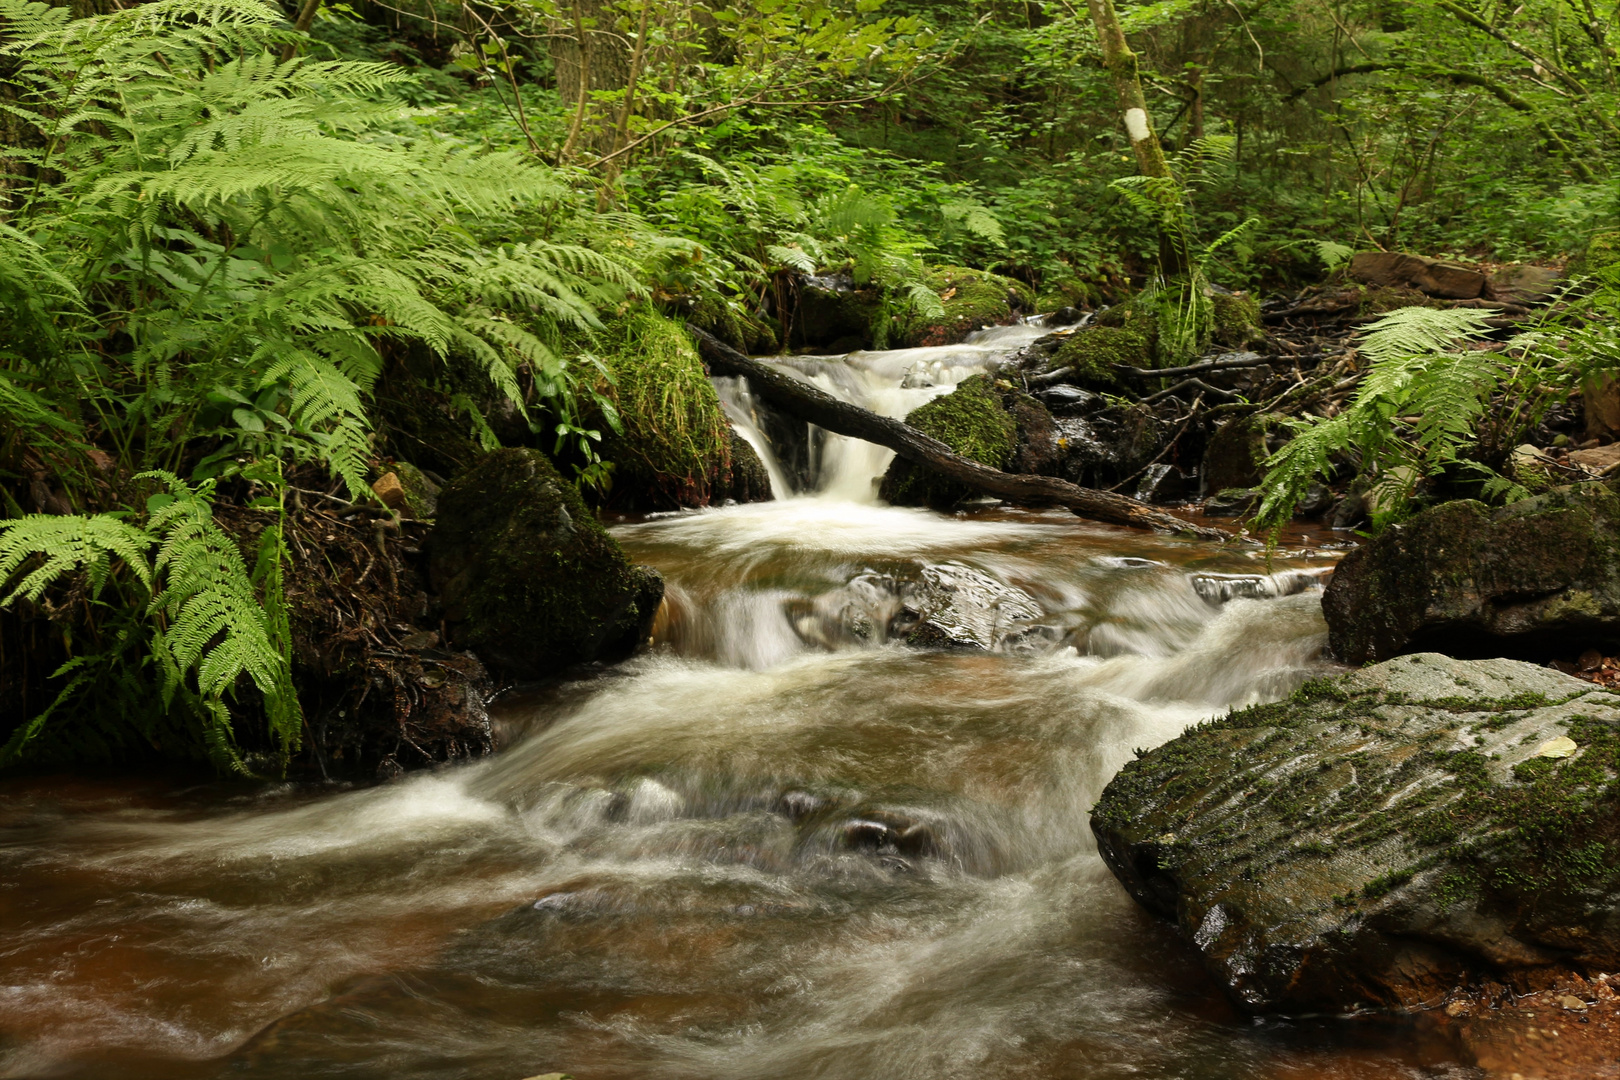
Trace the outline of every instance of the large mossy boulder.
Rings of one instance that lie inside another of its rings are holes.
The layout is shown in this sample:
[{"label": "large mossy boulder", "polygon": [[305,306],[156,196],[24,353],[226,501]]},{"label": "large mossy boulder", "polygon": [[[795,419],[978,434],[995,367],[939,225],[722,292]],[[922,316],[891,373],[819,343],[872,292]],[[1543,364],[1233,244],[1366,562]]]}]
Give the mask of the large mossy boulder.
[{"label": "large mossy boulder", "polygon": [[[1018,450],[1018,425],[988,376],[976,375],[964,380],[951,393],[930,401],[907,415],[905,423],[949,446],[955,453],[996,469],[1005,469]],[[880,497],[893,505],[948,507],[972,493],[962,485],[904,459],[896,458],[881,481]]]},{"label": "large mossy boulder", "polygon": [[750,448],[735,436],[701,360],[682,326],[650,309],[640,307],[611,320],[598,335],[597,354],[613,377],[599,388],[615,405],[623,431],[613,433],[604,420],[603,456],[615,464],[610,503],[616,510],[639,511],[705,506],[730,499],[742,502],[771,499],[769,483],[758,484],[757,473],[764,470]]},{"label": "large mossy boulder", "polygon": [[1288,701],[1250,708],[1196,727],[1125,766],[1105,790],[1091,817],[1103,858],[1134,898],[1177,927],[1238,1002],[1250,1011],[1339,1012],[1372,1006],[1412,1007],[1439,999],[1454,987],[1494,980],[1524,989],[1545,986],[1570,969],[1614,971],[1620,961],[1620,696],[1557,672],[1514,660],[1468,661],[1421,653],[1306,686]]},{"label": "large mossy boulder", "polygon": [[959,343],[973,332],[986,327],[1009,323],[1020,313],[1033,313],[1036,299],[1028,286],[1016,280],[987,272],[959,266],[945,266],[930,270],[924,283],[941,298],[944,314],[937,318],[924,318],[912,313],[901,317],[898,333],[889,336],[893,344],[903,346],[937,346]]},{"label": "large mossy boulder", "polygon": [[439,495],[437,523],[429,541],[431,580],[440,600],[450,645],[473,650],[486,664],[520,678],[546,678],[579,663],[624,660],[646,639],[663,596],[663,579],[651,568],[632,565],[571,484],[563,479],[545,455],[535,450],[501,449],[454,479]]},{"label": "large mossy boulder", "polygon": [[1540,660],[1576,654],[1589,645],[1609,647],[1620,641],[1620,491],[1613,482],[1571,485],[1494,510],[1477,501],[1452,501],[1425,511],[1349,553],[1339,565],[1322,601],[1334,655],[1355,665],[1431,648],[1458,656],[1512,656]]}]

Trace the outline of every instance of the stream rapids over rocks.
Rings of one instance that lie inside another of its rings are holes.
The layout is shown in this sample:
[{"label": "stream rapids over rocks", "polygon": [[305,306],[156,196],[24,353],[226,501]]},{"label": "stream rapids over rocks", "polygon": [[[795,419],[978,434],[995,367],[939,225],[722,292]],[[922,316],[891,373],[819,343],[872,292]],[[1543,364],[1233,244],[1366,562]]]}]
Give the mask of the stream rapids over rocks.
[{"label": "stream rapids over rocks", "polygon": [[[626,551],[665,574],[669,595],[652,650],[593,679],[530,692],[500,705],[503,750],[491,759],[362,790],[174,786],[161,780],[15,779],[0,785],[0,1077],[522,1078],[555,1071],[593,1078],[1282,1078],[1464,1075],[1402,1022],[1319,1018],[1255,1021],[1235,1014],[1171,930],[1138,909],[1103,866],[1087,824],[1090,806],[1135,748],[1154,746],[1231,707],[1280,697],[1322,670],[1321,552],[1292,548],[1274,556],[1090,525],[1066,513],[984,508],[948,514],[880,506],[873,493],[889,451],[789,425],[758,410],[740,383],[719,381],[728,412],[769,466],[778,501],[657,517],[615,526]],[[1023,325],[984,332],[963,346],[784,360],[826,389],[898,417],[1042,332]]]}]

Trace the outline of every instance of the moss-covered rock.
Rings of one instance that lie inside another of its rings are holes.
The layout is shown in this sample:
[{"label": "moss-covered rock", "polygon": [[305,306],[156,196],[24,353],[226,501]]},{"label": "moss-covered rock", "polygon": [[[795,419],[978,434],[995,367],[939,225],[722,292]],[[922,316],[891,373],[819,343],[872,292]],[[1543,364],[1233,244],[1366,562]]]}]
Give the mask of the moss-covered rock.
[{"label": "moss-covered rock", "polygon": [[948,266],[931,269],[925,283],[940,297],[944,310],[944,317],[926,320],[911,313],[898,320],[897,333],[890,335],[890,344],[904,346],[929,346],[955,344],[982,327],[1009,323],[1019,312],[1032,313],[1035,309],[1035,296],[1028,286],[1017,280],[970,268]]},{"label": "moss-covered rock", "polygon": [[1092,826],[1106,862],[1135,899],[1176,926],[1241,1005],[1253,1011],[1340,1012],[1370,1005],[1412,1007],[1437,1000],[1458,984],[1490,978],[1525,986],[1540,986],[1561,969],[1616,970],[1620,948],[1620,696],[1554,671],[1511,660],[1465,662],[1421,653],[1306,686],[1289,701],[1254,707],[1196,727],[1123,767],[1093,809]]},{"label": "moss-covered rock", "polygon": [[[961,455],[998,469],[1005,469],[1017,450],[1017,425],[988,376],[976,375],[964,380],[949,394],[922,405],[906,417],[906,423],[939,440]],[[898,457],[883,478],[880,496],[894,505],[950,506],[970,494],[969,489]]]},{"label": "moss-covered rock", "polygon": [[1212,293],[1209,298],[1211,303],[1210,324],[1210,339],[1213,344],[1234,349],[1240,349],[1263,342],[1266,336],[1261,321],[1261,313],[1258,301],[1248,293]]},{"label": "moss-covered rock", "polygon": [[1620,230],[1606,230],[1593,235],[1584,248],[1572,262],[1570,269],[1571,273],[1591,274],[1620,263]]},{"label": "moss-covered rock", "polygon": [[655,570],[632,565],[571,484],[562,479],[547,457],[536,450],[508,449],[493,452],[454,479],[439,495],[437,524],[429,540],[431,581],[438,592],[451,645],[472,649],[487,664],[521,678],[552,676],[577,663],[623,660],[646,639],[663,594],[663,581]]},{"label": "moss-covered rock", "polygon": [[605,433],[602,455],[616,466],[609,502],[621,510],[670,509],[679,506],[703,506],[729,498],[747,502],[759,489],[734,483],[734,435],[703,365],[687,334],[679,325],[648,308],[638,308],[609,321],[596,342],[597,354],[614,377],[599,388],[615,403],[623,431]]},{"label": "moss-covered rock", "polygon": [[1322,601],[1334,654],[1351,663],[1385,659],[1405,652],[1435,649],[1462,656],[1518,656],[1543,660],[1579,652],[1584,643],[1610,645],[1620,642],[1620,492],[1612,482],[1572,485],[1495,510],[1475,501],[1454,501],[1426,510],[1348,554],[1339,565]]}]

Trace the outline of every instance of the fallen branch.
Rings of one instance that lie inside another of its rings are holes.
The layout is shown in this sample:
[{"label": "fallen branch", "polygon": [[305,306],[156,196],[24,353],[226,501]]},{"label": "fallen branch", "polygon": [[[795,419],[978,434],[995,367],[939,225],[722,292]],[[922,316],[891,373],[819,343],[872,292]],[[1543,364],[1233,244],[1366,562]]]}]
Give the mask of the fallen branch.
[{"label": "fallen branch", "polygon": [[1205,539],[1228,541],[1236,538],[1224,529],[1195,525],[1122,496],[1082,487],[1055,477],[1005,473],[953,453],[949,447],[898,420],[882,416],[840,400],[814,386],[765,363],[750,358],[689,323],[687,327],[713,372],[749,378],[752,392],[791,415],[832,432],[889,447],[901,457],[975,489],[1023,504],[1061,505],[1079,516],[1106,523],[1190,534]]},{"label": "fallen branch", "polygon": [[1160,369],[1146,369],[1120,364],[1115,366],[1116,372],[1130,377],[1143,379],[1195,375],[1200,373],[1220,370],[1268,366],[1273,363],[1273,358],[1263,357],[1251,353],[1248,358],[1239,358],[1212,361],[1180,367]]}]

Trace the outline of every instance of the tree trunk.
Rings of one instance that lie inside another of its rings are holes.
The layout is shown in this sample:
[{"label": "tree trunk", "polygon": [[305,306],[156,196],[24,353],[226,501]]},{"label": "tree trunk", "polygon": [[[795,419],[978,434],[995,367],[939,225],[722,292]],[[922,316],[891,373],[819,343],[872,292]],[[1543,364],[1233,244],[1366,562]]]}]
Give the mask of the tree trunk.
[{"label": "tree trunk", "polygon": [[738,352],[696,326],[686,324],[713,372],[748,377],[753,392],[791,415],[836,433],[889,447],[901,457],[978,490],[1024,504],[1059,505],[1082,517],[1111,524],[1190,534],[1202,539],[1230,541],[1236,537],[1222,529],[1195,525],[1120,495],[1085,488],[1054,477],[1006,473],[953,453],[948,446],[897,420],[879,415],[840,400],[803,381]]},{"label": "tree trunk", "polygon": [[570,14],[570,23],[554,26],[549,50],[555,67],[559,97],[573,113],[569,133],[559,157],[564,162],[571,160],[582,149],[588,148],[600,155],[610,152],[616,137],[614,108],[595,102],[594,93],[626,90],[630,75],[630,50],[628,41],[613,30],[613,18],[604,0],[575,0],[564,9]]},{"label": "tree trunk", "polygon": [[[1128,46],[1113,0],[1088,0],[1088,5],[1102,47],[1104,62],[1115,91],[1122,119],[1140,174],[1175,182],[1161,144],[1152,126],[1140,80],[1137,55]],[[1166,277],[1186,272],[1188,265],[1184,234],[1172,225],[1160,222],[1160,269]]]}]

